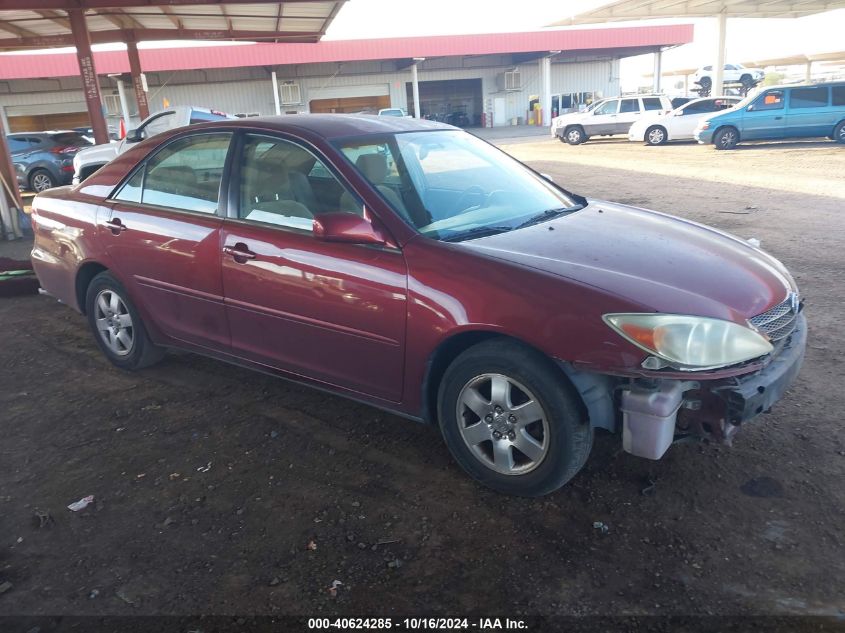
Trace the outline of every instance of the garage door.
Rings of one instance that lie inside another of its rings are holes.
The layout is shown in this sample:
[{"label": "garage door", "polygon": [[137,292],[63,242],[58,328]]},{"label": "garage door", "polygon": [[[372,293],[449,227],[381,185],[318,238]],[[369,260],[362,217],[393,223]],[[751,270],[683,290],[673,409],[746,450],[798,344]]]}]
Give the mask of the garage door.
[{"label": "garage door", "polygon": [[90,125],[87,112],[72,112],[72,113],[8,116],[10,132],[33,132],[47,130],[52,130],[69,129],[77,127],[89,127]]},{"label": "garage door", "polygon": [[[423,81],[419,82],[420,113],[423,117],[464,127],[477,126],[481,124],[482,102],[482,85],[481,78],[471,79]],[[413,111],[413,96],[412,85],[409,81],[406,86],[409,111]]]},{"label": "garage door", "polygon": [[373,95],[369,96],[345,97],[327,99],[319,99],[311,100],[309,104],[311,113],[354,113],[368,111],[376,112],[380,109],[390,107],[390,97],[387,95]]}]

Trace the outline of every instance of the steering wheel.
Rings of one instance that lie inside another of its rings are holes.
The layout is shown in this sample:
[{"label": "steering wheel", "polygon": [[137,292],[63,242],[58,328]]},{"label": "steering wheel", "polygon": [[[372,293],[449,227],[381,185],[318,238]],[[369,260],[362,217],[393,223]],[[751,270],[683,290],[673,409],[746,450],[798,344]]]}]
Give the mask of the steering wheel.
[{"label": "steering wheel", "polygon": [[[486,205],[487,194],[483,188],[478,185],[473,185],[465,190],[461,193],[456,204],[456,208],[458,211],[462,211],[471,207],[474,206],[482,207]],[[479,196],[481,199],[481,203],[477,205],[468,205],[464,203],[472,196]]]}]

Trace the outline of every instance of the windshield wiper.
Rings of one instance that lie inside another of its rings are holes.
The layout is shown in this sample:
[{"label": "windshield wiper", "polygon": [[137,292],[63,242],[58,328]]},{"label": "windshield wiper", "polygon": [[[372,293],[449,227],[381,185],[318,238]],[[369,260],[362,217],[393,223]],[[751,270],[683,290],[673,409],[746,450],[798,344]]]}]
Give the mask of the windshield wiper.
[{"label": "windshield wiper", "polygon": [[512,230],[515,227],[505,226],[481,226],[461,231],[442,239],[441,241],[448,242],[457,242],[469,239],[499,234]]},{"label": "windshield wiper", "polygon": [[546,221],[581,209],[585,206],[577,203],[575,206],[550,209],[544,211],[530,218],[524,222],[513,228],[519,229]]}]

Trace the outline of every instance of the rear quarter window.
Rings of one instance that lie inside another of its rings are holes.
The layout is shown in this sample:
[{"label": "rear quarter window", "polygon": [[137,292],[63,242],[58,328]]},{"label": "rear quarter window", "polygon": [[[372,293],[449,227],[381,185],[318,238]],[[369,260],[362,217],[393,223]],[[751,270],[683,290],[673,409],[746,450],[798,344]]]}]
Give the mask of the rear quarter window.
[{"label": "rear quarter window", "polygon": [[79,147],[92,145],[86,138],[80,134],[74,132],[72,133],[59,133],[50,135],[50,138],[59,145],[68,146],[75,146]]},{"label": "rear quarter window", "polygon": [[833,86],[831,89],[832,97],[832,105],[839,106],[845,106],[845,85],[841,85],[837,86]]},{"label": "rear quarter window", "polygon": [[819,87],[797,88],[793,88],[790,93],[790,108],[805,108],[824,107],[828,105],[828,86],[817,86]]}]

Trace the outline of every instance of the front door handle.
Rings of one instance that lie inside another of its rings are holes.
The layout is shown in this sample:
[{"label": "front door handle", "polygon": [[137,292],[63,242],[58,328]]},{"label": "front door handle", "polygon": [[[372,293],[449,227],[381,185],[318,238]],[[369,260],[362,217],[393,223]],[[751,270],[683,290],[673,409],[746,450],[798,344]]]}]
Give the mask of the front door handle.
[{"label": "front door handle", "polygon": [[233,257],[236,262],[243,263],[247,260],[256,259],[256,254],[248,249],[247,245],[240,242],[232,246],[224,246],[223,251],[224,253]]},{"label": "front door handle", "polygon": [[776,116],[775,118],[774,116],[774,120],[780,120],[784,117],[780,116]]},{"label": "front door handle", "polygon": [[122,222],[119,218],[114,218],[105,222],[105,226],[115,235],[119,235],[119,234],[124,231],[128,229]]}]

